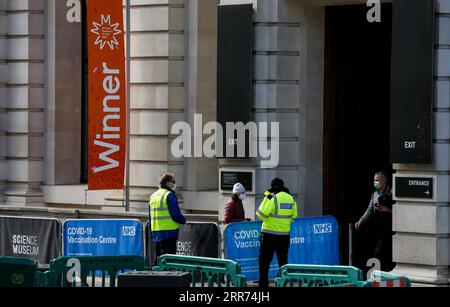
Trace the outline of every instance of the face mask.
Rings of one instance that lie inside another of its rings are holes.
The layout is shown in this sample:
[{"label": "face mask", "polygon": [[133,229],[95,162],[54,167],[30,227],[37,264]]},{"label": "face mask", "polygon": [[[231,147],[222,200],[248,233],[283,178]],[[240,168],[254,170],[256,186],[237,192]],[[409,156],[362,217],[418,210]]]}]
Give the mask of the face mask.
[{"label": "face mask", "polygon": [[245,201],[246,195],[244,194],[240,194],[239,197],[239,199],[243,201],[244,199]]},{"label": "face mask", "polygon": [[376,190],[380,190],[381,188],[380,182],[378,181],[374,181],[374,187]]},{"label": "face mask", "polygon": [[176,190],[176,184],[173,184],[172,190]]}]

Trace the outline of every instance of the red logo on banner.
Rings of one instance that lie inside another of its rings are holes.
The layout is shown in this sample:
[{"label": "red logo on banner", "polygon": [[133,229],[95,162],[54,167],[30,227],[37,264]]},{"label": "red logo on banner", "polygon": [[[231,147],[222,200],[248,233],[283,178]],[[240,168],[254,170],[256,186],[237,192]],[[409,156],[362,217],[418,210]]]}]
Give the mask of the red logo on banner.
[{"label": "red logo on banner", "polygon": [[88,184],[89,190],[116,189],[124,189],[124,180],[126,141],[126,93],[123,13],[122,0],[89,0],[87,6],[88,10],[89,72],[89,145],[88,149],[89,161],[89,171]]}]

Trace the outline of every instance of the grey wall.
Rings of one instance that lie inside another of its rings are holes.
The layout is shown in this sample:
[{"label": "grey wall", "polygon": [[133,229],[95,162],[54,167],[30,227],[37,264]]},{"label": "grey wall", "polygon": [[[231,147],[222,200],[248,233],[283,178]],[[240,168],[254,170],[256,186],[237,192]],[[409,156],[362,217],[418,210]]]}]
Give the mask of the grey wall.
[{"label": "grey wall", "polygon": [[7,135],[6,133],[7,129],[6,125],[7,117],[7,101],[5,98],[7,94],[7,65],[6,61],[7,57],[7,13],[6,0],[1,0],[0,3],[0,94],[3,99],[0,99],[0,202],[4,202],[4,197],[3,192],[6,187],[7,175]]},{"label": "grey wall", "polygon": [[398,263],[395,271],[411,277],[414,281],[422,283],[449,285],[450,247],[450,175],[450,60],[450,0],[436,0],[436,38],[435,61],[435,96],[433,114],[433,165],[393,165],[398,174],[404,174],[437,175],[437,201],[429,203],[419,201],[413,202],[398,201],[394,209],[394,215],[393,230],[397,232],[394,238],[394,261]]}]

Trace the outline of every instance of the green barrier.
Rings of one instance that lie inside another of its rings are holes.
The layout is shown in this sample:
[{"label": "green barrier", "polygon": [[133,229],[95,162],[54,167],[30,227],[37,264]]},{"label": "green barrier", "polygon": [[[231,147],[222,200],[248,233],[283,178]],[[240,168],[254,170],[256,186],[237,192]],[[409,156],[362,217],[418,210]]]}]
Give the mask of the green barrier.
[{"label": "green barrier", "polygon": [[283,266],[280,270],[280,277],[275,279],[275,287],[326,287],[343,286],[351,284],[355,286],[364,286],[360,283],[363,279],[363,272],[355,267],[343,266],[332,266],[310,265],[288,265]]},{"label": "green barrier", "polygon": [[370,285],[367,286],[374,287],[411,287],[411,281],[407,278],[401,275],[380,271],[373,271],[371,274],[370,279],[366,282]]},{"label": "green barrier", "polygon": [[47,287],[47,275],[46,277],[45,272],[36,271],[34,286],[35,287]]},{"label": "green barrier", "polygon": [[[50,262],[50,270],[44,273],[45,279],[40,284],[50,287],[115,287],[116,283],[117,275],[125,270],[133,270],[142,271],[146,269],[146,258],[142,256],[129,255],[131,256],[84,256],[62,257],[55,259]],[[79,272],[76,279],[71,273],[77,270],[77,264],[79,264]],[[70,282],[68,278],[72,279]]]},{"label": "green barrier", "polygon": [[366,287],[370,287],[370,285],[368,282],[362,281],[358,281],[350,283],[337,284],[329,286],[325,286],[327,287],[331,287],[348,288],[355,288]]},{"label": "green barrier", "polygon": [[192,277],[192,287],[200,286],[201,287],[212,287],[216,286],[221,288],[223,283],[225,287],[246,287],[246,277],[240,274],[240,265],[236,262],[231,260],[201,257],[194,257],[178,255],[164,255],[158,258],[158,266],[153,268],[154,271],[168,271],[172,270],[190,272]]},{"label": "green barrier", "polygon": [[33,287],[35,284],[35,279],[37,268],[37,262],[33,260],[29,259],[12,257],[0,257],[0,287]]}]

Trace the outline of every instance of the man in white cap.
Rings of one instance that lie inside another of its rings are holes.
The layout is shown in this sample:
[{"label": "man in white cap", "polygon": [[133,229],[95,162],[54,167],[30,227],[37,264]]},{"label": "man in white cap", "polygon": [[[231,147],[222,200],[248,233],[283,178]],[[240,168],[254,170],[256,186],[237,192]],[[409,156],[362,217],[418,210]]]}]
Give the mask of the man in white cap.
[{"label": "man in white cap", "polygon": [[224,223],[231,223],[236,222],[251,221],[245,218],[245,213],[243,205],[243,201],[246,197],[246,192],[244,186],[240,183],[236,183],[233,188],[232,196],[229,199],[225,205],[225,216]]}]

